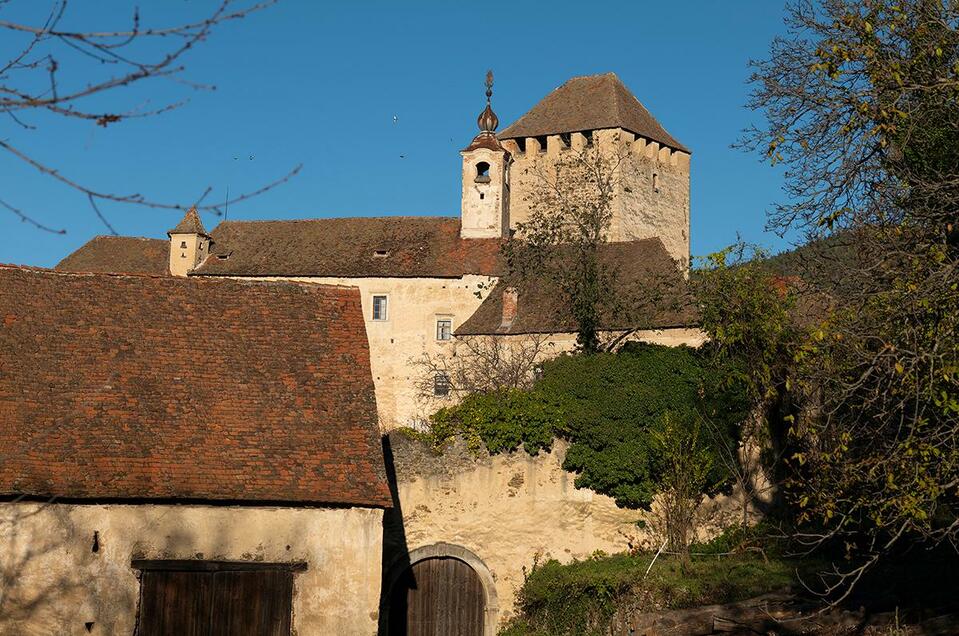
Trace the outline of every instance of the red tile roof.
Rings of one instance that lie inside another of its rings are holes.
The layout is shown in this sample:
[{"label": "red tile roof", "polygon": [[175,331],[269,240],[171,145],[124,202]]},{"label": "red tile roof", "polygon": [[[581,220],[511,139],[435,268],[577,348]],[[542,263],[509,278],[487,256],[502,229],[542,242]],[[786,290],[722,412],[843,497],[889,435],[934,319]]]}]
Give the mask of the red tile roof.
[{"label": "red tile roof", "polygon": [[368,347],[358,291],[354,288],[288,283],[251,283],[232,280],[66,273],[0,265],[0,494],[87,499],[159,499],[245,502],[320,503],[386,507],[390,502],[378,433]]},{"label": "red tile roof", "polygon": [[137,273],[161,275],[169,275],[169,240],[116,236],[97,236],[63,259],[56,266],[56,270],[80,272],[125,273]]},{"label": "red tile roof", "polygon": [[220,223],[212,232],[213,242],[210,255],[193,273],[197,275],[373,277],[431,277],[454,278],[469,274],[496,275],[500,270],[499,252],[500,241],[496,239],[460,239],[460,219],[451,217],[360,217],[273,221],[228,221]]}]

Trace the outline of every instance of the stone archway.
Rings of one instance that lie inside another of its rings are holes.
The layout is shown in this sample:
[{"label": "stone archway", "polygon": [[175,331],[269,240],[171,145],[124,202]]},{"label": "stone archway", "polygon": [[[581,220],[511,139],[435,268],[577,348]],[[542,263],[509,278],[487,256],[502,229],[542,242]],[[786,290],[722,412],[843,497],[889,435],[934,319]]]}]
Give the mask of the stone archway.
[{"label": "stone archway", "polygon": [[[495,636],[499,613],[498,598],[492,574],[482,560],[474,553],[464,547],[443,542],[439,542],[412,550],[408,554],[394,560],[390,567],[387,582],[387,598],[392,599],[394,587],[406,573],[418,563],[431,559],[454,559],[468,566],[478,579],[483,595],[483,636]],[[387,614],[385,624],[390,625],[391,601],[384,608]]]}]

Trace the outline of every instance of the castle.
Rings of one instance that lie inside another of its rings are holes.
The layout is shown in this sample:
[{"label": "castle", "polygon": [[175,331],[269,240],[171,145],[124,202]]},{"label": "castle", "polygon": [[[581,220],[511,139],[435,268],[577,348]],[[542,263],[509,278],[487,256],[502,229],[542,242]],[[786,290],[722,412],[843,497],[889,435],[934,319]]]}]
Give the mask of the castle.
[{"label": "castle", "polygon": [[[690,151],[666,131],[614,74],[607,74],[571,78],[501,132],[491,104],[491,77],[487,80],[486,106],[478,118],[479,132],[462,151],[462,193],[460,217],[396,217],[261,221],[224,221],[208,233],[194,209],[168,233],[169,241],[123,237],[97,237],[57,264],[57,269],[70,271],[147,273],[162,275],[296,281],[357,287],[361,294],[381,429],[419,422],[446,399],[442,378],[437,378],[435,396],[422,396],[412,362],[423,354],[452,352],[458,338],[480,336],[519,338],[533,334],[547,334],[556,353],[575,346],[575,324],[550,314],[536,295],[518,297],[497,283],[505,272],[499,255],[501,243],[528,217],[536,191],[535,175],[561,162],[569,153],[588,148],[620,157],[611,205],[608,254],[634,276],[679,281],[689,267]],[[633,337],[663,344],[698,344],[703,340],[692,312],[684,308],[657,311]]]},{"label": "castle", "polygon": [[[615,264],[619,277],[636,285],[681,290],[689,263],[689,151],[663,129],[614,74],[570,79],[499,134],[489,81],[477,136],[462,150],[462,195],[460,217],[333,218],[283,221],[224,221],[208,232],[194,208],[162,239],[98,236],[58,263],[57,271],[0,265],[0,368],[0,418],[5,423],[0,446],[0,574],[14,584],[0,599],[0,631],[58,633],[208,633],[214,625],[270,625],[270,633],[391,634],[441,613],[469,633],[490,636],[508,619],[524,577],[540,556],[565,561],[652,545],[653,532],[640,511],[620,509],[614,499],[578,486],[563,466],[567,447],[561,439],[535,457],[522,452],[482,457],[460,443],[440,457],[413,436],[389,430],[421,420],[451,399],[442,373],[421,384],[414,361],[423,355],[462,356],[475,339],[505,344],[545,338],[551,356],[576,346],[576,324],[556,290],[509,280],[500,249],[542,201],[535,178],[585,149],[617,157],[608,236],[598,256]],[[601,316],[604,334],[670,345],[702,343],[694,308],[681,302],[648,308],[641,317]],[[446,594],[426,604],[431,588]]]}]

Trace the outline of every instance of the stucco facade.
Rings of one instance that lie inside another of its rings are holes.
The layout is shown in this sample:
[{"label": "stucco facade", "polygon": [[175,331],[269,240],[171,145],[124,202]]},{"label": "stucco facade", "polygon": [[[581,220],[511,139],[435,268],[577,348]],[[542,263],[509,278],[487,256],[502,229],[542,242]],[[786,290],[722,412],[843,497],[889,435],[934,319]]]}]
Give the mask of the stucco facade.
[{"label": "stucco facade", "polygon": [[[421,394],[420,385],[424,369],[416,364],[425,354],[451,356],[457,349],[457,339],[438,340],[436,326],[439,319],[451,319],[453,331],[477,309],[498,279],[490,276],[468,275],[461,278],[394,278],[278,277],[244,278],[244,280],[279,280],[354,287],[359,287],[370,348],[372,371],[381,430],[387,431],[402,426],[416,426],[450,401]],[[671,328],[638,331],[628,339],[668,346],[699,346],[705,341],[706,335],[698,328]],[[561,333],[548,335],[542,350],[541,360],[576,349],[576,333]],[[373,318],[373,297],[386,295],[387,299],[386,319]],[[528,336],[497,336],[515,340]]]},{"label": "stucco facade", "polygon": [[[415,363],[424,354],[451,351],[455,340],[437,340],[436,322],[440,319],[451,319],[453,330],[476,310],[496,279],[488,276],[468,275],[461,278],[357,278],[301,277],[281,279],[324,284],[358,287],[360,291],[371,355],[371,364],[381,429],[386,430],[412,424],[433,412],[431,401],[424,401],[418,393],[416,384],[421,370]],[[373,296],[387,296],[386,319],[378,320],[373,319]],[[256,280],[282,280],[277,278],[264,278]]]},{"label": "stucco facade", "polygon": [[293,623],[294,634],[372,635],[376,633],[381,572],[382,510],[366,508],[246,507],[188,505],[154,505],[26,503],[0,503],[0,634],[47,635],[132,634],[136,625],[140,586],[138,571],[130,565],[134,559],[176,559],[305,564],[306,568],[294,574]]}]

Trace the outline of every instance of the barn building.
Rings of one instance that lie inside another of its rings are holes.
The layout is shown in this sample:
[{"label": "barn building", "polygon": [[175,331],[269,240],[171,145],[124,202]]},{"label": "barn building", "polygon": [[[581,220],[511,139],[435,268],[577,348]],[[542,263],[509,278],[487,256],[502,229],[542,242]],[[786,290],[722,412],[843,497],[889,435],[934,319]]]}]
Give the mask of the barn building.
[{"label": "barn building", "polygon": [[376,421],[375,399],[359,294],[356,288],[141,275],[76,274],[0,266],[0,634],[112,635],[237,634],[375,634],[380,591],[384,509],[392,505]]}]

